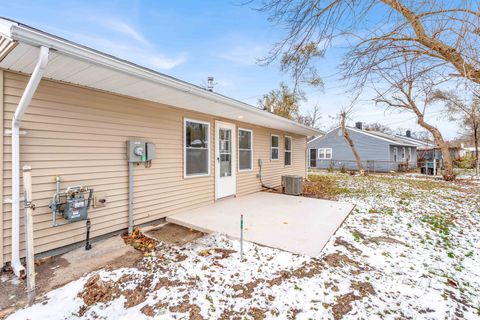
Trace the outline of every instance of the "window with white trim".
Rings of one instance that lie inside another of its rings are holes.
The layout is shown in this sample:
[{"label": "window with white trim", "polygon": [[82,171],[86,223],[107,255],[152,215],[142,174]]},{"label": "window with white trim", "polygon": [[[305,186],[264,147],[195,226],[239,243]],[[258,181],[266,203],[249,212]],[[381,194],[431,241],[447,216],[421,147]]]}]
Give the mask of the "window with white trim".
[{"label": "window with white trim", "polygon": [[404,147],[402,147],[402,160],[405,160],[406,158],[406,148]]},{"label": "window with white trim", "polygon": [[248,170],[253,170],[253,134],[252,130],[244,129],[238,129],[238,152],[239,162],[238,160],[239,165],[238,169],[239,171]]},{"label": "window with white trim", "polygon": [[278,160],[279,158],[279,136],[277,135],[271,135],[271,160]]},{"label": "window with white trim", "polygon": [[328,159],[332,159],[332,148],[319,148],[318,151],[318,159],[324,159],[322,160]]},{"label": "window with white trim", "polygon": [[408,161],[411,161],[412,159],[412,149],[410,146],[408,149]]},{"label": "window with white trim", "polygon": [[202,176],[210,174],[210,123],[196,120],[184,119],[184,164],[185,176]]},{"label": "window with white trim", "polygon": [[292,138],[289,136],[285,136],[284,139],[284,165],[286,166],[290,166],[292,163]]},{"label": "window with white trim", "polygon": [[397,147],[393,147],[393,161],[396,162],[397,160]]}]

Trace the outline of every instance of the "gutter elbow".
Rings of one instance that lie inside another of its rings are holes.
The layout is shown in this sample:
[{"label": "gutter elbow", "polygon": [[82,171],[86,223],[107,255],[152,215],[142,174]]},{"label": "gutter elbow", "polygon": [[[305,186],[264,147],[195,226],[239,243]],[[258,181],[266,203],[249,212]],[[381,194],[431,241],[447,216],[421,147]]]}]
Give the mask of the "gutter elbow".
[{"label": "gutter elbow", "polygon": [[[43,46],[41,47],[40,48],[40,53],[39,55],[40,59],[39,68],[43,71],[46,69],[49,59],[48,60],[49,48]],[[42,73],[43,75],[43,72]]]},{"label": "gutter elbow", "polygon": [[21,122],[17,117],[15,113],[12,118],[12,131],[15,128],[19,128],[20,126],[20,122]]}]

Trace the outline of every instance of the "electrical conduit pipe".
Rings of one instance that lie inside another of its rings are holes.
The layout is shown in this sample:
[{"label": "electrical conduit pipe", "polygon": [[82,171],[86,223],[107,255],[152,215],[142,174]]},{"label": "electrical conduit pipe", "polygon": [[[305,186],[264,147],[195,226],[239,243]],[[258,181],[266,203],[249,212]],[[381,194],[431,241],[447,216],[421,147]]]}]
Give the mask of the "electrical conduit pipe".
[{"label": "electrical conduit pipe", "polygon": [[11,266],[16,276],[20,277],[25,271],[25,270],[20,261],[19,246],[20,224],[20,187],[20,140],[19,136],[20,130],[20,126],[23,116],[27,109],[36,91],[44,73],[48,62],[49,48],[42,46],[40,48],[38,60],[24,92],[23,93],[12,120],[12,195],[12,248]]}]

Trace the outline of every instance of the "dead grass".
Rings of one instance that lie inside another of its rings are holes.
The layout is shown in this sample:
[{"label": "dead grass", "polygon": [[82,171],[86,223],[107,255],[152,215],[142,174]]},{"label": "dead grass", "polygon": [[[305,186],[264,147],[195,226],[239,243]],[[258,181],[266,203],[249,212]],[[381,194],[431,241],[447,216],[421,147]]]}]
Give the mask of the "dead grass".
[{"label": "dead grass", "polygon": [[339,178],[334,176],[322,175],[309,175],[309,181],[304,182],[303,196],[324,199],[333,199],[337,196],[348,192],[348,189],[340,187],[338,183]]},{"label": "dead grass", "polygon": [[367,282],[363,282],[353,281],[351,285],[352,289],[359,293],[358,295],[352,292],[337,297],[335,303],[332,307],[333,316],[335,320],[340,320],[348,313],[353,309],[352,305],[356,300],[360,300],[370,295],[375,295],[375,291],[371,283]]},{"label": "dead grass", "polygon": [[145,232],[145,236],[152,238],[158,241],[175,245],[180,247],[204,236],[205,235],[201,232],[174,224],[169,223],[157,228],[153,229],[149,231]]}]

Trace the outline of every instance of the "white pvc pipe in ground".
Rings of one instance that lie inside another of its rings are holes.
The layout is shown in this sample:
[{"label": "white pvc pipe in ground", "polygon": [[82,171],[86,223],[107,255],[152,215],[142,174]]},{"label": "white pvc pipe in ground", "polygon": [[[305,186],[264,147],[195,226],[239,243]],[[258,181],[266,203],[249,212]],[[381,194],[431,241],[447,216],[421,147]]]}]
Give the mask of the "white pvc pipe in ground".
[{"label": "white pvc pipe in ground", "polygon": [[20,201],[20,137],[19,139],[20,124],[24,114],[26,111],[41,80],[48,63],[49,48],[41,46],[37,63],[18,105],[12,120],[12,246],[12,253],[11,266],[16,276],[21,276],[25,270],[20,261],[19,249],[20,219],[19,213]]},{"label": "white pvc pipe in ground", "polygon": [[33,221],[33,212],[34,206],[32,202],[32,188],[31,171],[31,167],[26,164],[23,168],[23,182],[24,186],[25,208],[25,227],[26,249],[26,265],[27,295],[28,305],[32,305],[35,298],[35,268],[34,264]]}]

